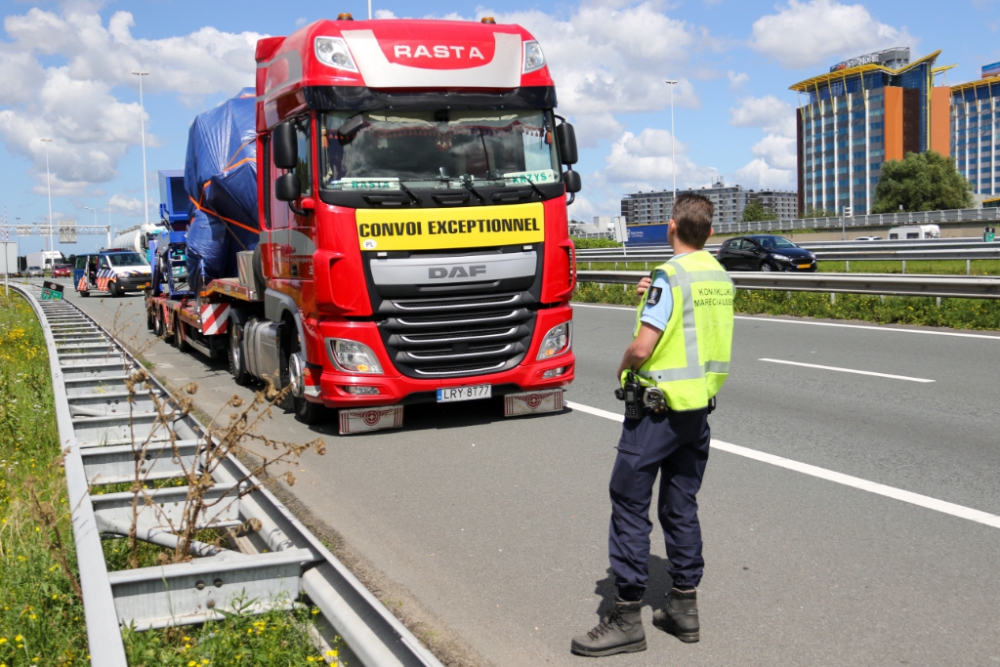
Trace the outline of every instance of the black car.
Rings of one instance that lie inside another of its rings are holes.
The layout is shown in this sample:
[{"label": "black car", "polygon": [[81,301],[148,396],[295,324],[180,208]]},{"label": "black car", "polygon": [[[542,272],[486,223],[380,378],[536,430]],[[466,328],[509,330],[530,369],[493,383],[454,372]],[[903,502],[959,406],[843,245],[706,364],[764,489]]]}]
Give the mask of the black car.
[{"label": "black car", "polygon": [[817,270],[815,255],[780,236],[761,234],[732,238],[724,242],[718,252],[718,259],[727,270],[746,271],[778,271],[813,272]]}]

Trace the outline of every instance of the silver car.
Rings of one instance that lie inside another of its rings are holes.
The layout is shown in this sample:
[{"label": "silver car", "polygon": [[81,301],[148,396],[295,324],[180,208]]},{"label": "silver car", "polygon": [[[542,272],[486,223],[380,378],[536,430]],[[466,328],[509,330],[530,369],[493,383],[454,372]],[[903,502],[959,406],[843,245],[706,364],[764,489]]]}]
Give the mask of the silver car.
[{"label": "silver car", "polygon": [[28,267],[25,273],[25,276],[30,278],[33,277],[44,277],[44,273],[42,268],[37,266]]}]

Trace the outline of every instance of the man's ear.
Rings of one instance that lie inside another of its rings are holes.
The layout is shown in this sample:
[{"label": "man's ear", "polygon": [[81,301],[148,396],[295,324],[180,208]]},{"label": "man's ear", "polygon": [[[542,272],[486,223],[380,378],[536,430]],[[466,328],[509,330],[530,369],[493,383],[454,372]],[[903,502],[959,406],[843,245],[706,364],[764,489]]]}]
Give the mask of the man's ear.
[{"label": "man's ear", "polygon": [[711,238],[714,234],[714,228],[710,227],[708,238]]}]

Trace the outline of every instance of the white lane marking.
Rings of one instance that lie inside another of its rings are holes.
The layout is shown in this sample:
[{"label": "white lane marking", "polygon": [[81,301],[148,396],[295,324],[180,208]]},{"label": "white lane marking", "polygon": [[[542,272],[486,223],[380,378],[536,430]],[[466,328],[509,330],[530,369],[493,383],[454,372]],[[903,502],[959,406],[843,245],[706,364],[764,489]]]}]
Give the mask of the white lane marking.
[{"label": "white lane marking", "polygon": [[807,325],[861,329],[890,332],[946,336],[993,340],[1000,341],[1000,336],[954,332],[899,328],[884,326],[865,325],[811,321],[807,320],[791,320],[778,318],[743,316],[736,316],[734,319],[770,323],[803,324]]},{"label": "white lane marking", "polygon": [[[714,439],[710,442],[712,448],[815,477],[904,502],[935,511],[996,528],[1000,528],[1000,516],[871,481],[767,453]],[[572,409],[602,417],[621,423],[623,419],[622,415],[584,405],[571,401],[566,401],[566,405]]]},{"label": "white lane marking", "polygon": [[[738,315],[734,319],[757,322],[772,323],[799,324],[819,326],[835,327],[904,333],[959,337],[1000,341],[1000,336],[953,332],[898,328],[882,326],[810,321],[811,320],[793,320],[769,317],[742,316]],[[572,307],[579,307],[605,309],[626,311],[631,313],[635,313],[635,308],[629,307],[572,302]]]},{"label": "white lane marking", "polygon": [[860,370],[791,361],[767,358],[760,358],[759,361],[790,365],[818,369],[849,373],[893,379],[923,383],[932,383],[936,380],[930,379],[918,378]]}]

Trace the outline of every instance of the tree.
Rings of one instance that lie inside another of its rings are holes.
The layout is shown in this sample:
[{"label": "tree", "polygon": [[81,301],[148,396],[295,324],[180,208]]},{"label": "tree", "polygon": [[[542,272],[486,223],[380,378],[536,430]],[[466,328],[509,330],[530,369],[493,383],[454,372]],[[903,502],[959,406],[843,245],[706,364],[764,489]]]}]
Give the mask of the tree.
[{"label": "tree", "polygon": [[899,211],[901,205],[903,211],[924,211],[973,208],[972,185],[957,171],[953,159],[932,151],[922,153],[908,153],[902,161],[892,160],[882,164],[881,176],[875,191],[872,213],[890,213]]},{"label": "tree", "polygon": [[742,222],[749,222],[762,221],[777,220],[778,216],[768,211],[760,201],[752,201],[746,205],[743,211],[742,218]]},{"label": "tree", "polygon": [[802,219],[819,218],[834,217],[838,217],[837,213],[834,211],[823,209],[807,208],[799,218]]}]

